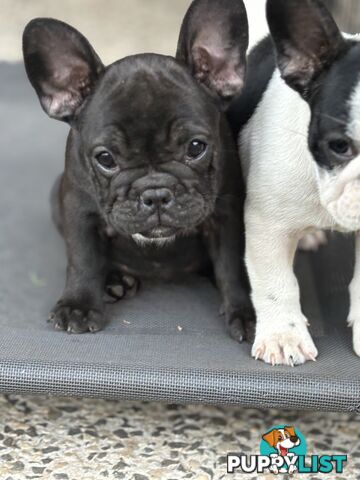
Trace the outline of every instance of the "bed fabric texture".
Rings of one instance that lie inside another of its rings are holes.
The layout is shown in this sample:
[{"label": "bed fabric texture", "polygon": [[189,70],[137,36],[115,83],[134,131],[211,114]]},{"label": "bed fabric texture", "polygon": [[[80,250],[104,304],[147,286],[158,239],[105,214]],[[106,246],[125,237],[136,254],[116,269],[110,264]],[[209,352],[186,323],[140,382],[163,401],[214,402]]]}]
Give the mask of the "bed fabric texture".
[{"label": "bed fabric texture", "polygon": [[46,321],[49,311],[60,295],[63,287],[66,263],[63,242],[50,221],[49,193],[55,179],[62,169],[67,126],[46,117],[26,79],[22,65],[2,63],[0,67],[0,139],[1,151],[0,196],[0,391],[8,393],[48,394],[66,396],[160,400],[174,403],[193,402],[265,407],[343,411],[360,411],[360,359],[353,354],[351,346],[351,331],[345,327],[348,304],[347,285],[351,276],[353,261],[352,239],[331,235],[329,246],[317,254],[298,254],[297,269],[301,284],[304,309],[311,321],[313,333],[320,353],[318,361],[294,368],[273,368],[250,358],[250,346],[246,344],[240,346],[229,338],[219,314],[219,295],[205,278],[193,277],[166,284],[145,284],[136,297],[108,308],[109,324],[103,332],[78,336],[55,332]]}]

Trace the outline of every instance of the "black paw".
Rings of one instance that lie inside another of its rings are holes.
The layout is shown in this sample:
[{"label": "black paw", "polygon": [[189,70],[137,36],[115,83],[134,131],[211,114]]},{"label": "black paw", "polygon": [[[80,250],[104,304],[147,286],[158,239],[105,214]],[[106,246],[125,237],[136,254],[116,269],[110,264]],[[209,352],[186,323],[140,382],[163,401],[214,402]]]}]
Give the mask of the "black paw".
[{"label": "black paw", "polygon": [[49,317],[49,321],[53,324],[55,329],[77,334],[89,332],[94,333],[102,329],[104,324],[104,315],[102,311],[90,308],[84,308],[78,305],[72,304],[70,302],[60,301],[52,311]]},{"label": "black paw", "polygon": [[229,332],[231,337],[236,341],[240,343],[246,341],[252,344],[255,338],[255,326],[256,328],[255,314],[253,308],[249,306],[249,307],[238,310],[227,315],[227,323]]},{"label": "black paw", "polygon": [[115,272],[110,274],[107,280],[105,289],[106,295],[104,299],[106,303],[115,303],[120,300],[126,298],[131,298],[136,295],[140,287],[140,282],[135,278],[129,275],[123,275],[119,272]]}]

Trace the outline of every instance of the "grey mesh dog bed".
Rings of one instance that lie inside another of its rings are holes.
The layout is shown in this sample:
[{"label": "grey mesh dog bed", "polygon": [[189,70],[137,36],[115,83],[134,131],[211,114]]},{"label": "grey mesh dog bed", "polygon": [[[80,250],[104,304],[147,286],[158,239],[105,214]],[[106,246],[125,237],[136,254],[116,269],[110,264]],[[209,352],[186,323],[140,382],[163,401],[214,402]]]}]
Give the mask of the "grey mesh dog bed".
[{"label": "grey mesh dog bed", "polygon": [[109,307],[109,325],[102,333],[77,336],[56,332],[45,322],[49,311],[62,292],[66,265],[63,242],[51,223],[49,209],[49,192],[56,177],[62,169],[67,127],[46,117],[42,112],[34,93],[28,83],[22,66],[2,64],[0,68],[1,87],[0,94],[1,194],[0,207],[0,391],[8,393],[22,393],[152,400],[158,400],[177,403],[198,402],[247,406],[348,411],[360,411],[360,360],[352,352],[350,330],[346,328],[346,314],[348,306],[347,285],[352,272],[353,256],[351,240],[333,236],[329,246],[318,254],[300,254],[297,261],[302,290],[304,308],[312,323],[312,331],[320,353],[318,362],[295,368],[271,367],[250,358],[250,346],[246,344],[240,346],[230,339],[219,315],[219,297],[212,285],[204,278],[196,277],[172,284],[145,285],[136,297]]}]

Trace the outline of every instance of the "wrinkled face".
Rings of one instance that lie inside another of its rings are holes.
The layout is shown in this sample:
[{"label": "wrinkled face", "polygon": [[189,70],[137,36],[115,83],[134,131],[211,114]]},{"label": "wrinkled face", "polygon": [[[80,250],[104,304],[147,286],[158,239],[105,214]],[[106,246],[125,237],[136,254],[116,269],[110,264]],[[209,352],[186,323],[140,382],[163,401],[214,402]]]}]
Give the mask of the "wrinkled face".
[{"label": "wrinkled face", "polygon": [[80,119],[80,131],[82,147],[90,167],[98,198],[106,223],[116,232],[131,237],[140,242],[165,242],[192,231],[203,222],[214,210],[218,186],[218,172],[222,158],[221,151],[220,113],[215,102],[196,82],[186,70],[170,58],[154,55],[145,55],[137,57],[130,57],[109,67]]},{"label": "wrinkled face", "polygon": [[321,78],[321,86],[311,102],[312,116],[309,138],[310,149],[318,166],[318,183],[322,203],[332,216],[337,224],[346,231],[360,230],[360,42],[349,43],[349,50],[334,63],[328,73]]},{"label": "wrinkled face", "polygon": [[160,243],[193,231],[213,212],[224,169],[222,163],[230,140],[221,110],[244,86],[248,41],[248,20],[243,0],[193,0],[182,22],[175,58],[152,54],[147,54],[128,57],[106,68],[87,39],[74,28],[56,19],[36,18],[26,26],[23,36],[23,50],[26,72],[45,112],[52,118],[70,123],[72,130],[71,154],[67,156],[66,169],[75,169],[74,178],[81,168],[85,172],[92,195],[96,194],[97,205],[110,230],[133,238],[143,243],[149,241]]}]

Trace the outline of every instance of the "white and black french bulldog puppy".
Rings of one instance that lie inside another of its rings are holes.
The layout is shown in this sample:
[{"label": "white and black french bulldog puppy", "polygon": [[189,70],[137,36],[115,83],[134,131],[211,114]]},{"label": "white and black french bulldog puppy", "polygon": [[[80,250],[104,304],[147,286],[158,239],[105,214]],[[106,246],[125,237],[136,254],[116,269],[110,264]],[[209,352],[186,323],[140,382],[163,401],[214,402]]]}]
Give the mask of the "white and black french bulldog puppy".
[{"label": "white and black french bulldog puppy", "polygon": [[308,330],[308,322],[301,310],[298,283],[293,270],[294,255],[299,241],[304,235],[317,229],[356,233],[357,243],[355,275],[350,286],[351,306],[348,323],[353,327],[354,350],[360,356],[360,213],[360,47],[359,38],[342,35],[328,10],[320,0],[267,0],[267,16],[272,38],[265,38],[251,53],[248,60],[248,76],[246,88],[230,109],[230,117],[235,130],[241,130],[239,138],[240,151],[247,188],[245,211],[246,243],[246,260],[252,291],[252,297],[257,316],[256,336],[251,355],[273,365],[295,365],[316,359],[318,352]]},{"label": "white and black french bulldog puppy", "polygon": [[247,322],[252,319],[253,313],[243,261],[243,198],[238,186],[242,180],[236,145],[224,114],[224,105],[243,88],[248,40],[247,14],[242,0],[196,0],[191,5],[182,25],[176,58],[153,54],[130,56],[105,67],[87,40],[71,26],[53,19],[35,19],[26,26],[23,38],[23,50],[27,74],[39,97],[42,107],[49,116],[70,123],[71,129],[67,143],[65,171],[53,190],[52,201],[53,217],[66,242],[68,262],[65,292],[50,315],[56,329],[77,333],[99,331],[104,326],[104,288],[117,299],[136,290],[140,278],[168,279],[183,273],[206,270],[211,267],[222,295],[225,317],[232,336],[239,341],[245,339]]}]

